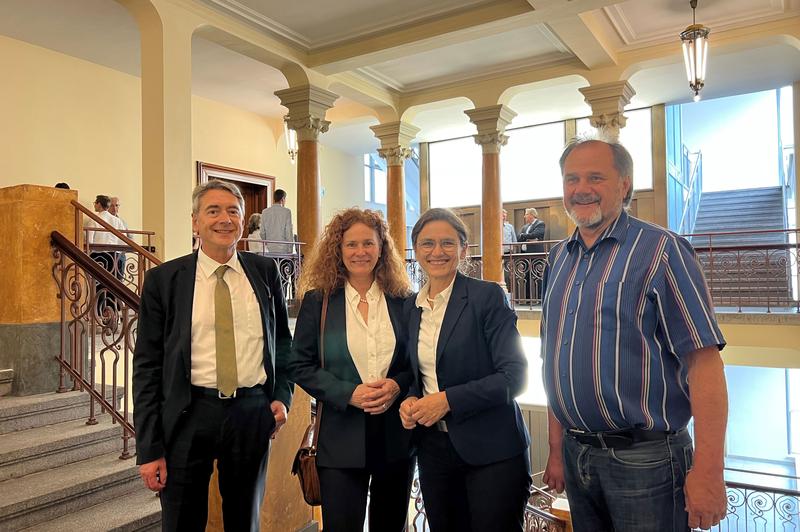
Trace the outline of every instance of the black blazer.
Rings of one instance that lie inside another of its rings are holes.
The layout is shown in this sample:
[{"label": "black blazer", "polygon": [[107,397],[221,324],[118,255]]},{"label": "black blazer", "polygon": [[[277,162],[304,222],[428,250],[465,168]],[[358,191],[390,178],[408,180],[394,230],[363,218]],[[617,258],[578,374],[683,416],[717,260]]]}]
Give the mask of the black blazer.
[{"label": "black blazer", "polygon": [[[143,464],[165,456],[165,449],[169,446],[174,428],[191,403],[191,320],[197,262],[197,252],[167,262],[147,272],[142,290],[137,339],[134,352],[133,370],[134,421],[136,432],[137,463]],[[265,391],[270,401],[278,400],[290,407],[293,389],[285,367],[290,353],[291,335],[288,325],[287,309],[276,266],[274,260],[245,252],[238,252],[239,260],[259,302],[264,334],[264,366],[267,377]]]},{"label": "black blazer", "polygon": [[[520,233],[517,238],[518,242],[539,241],[544,241],[546,225],[542,220],[537,219],[530,224],[527,224],[523,226]],[[531,244],[521,246],[521,252],[542,252],[544,248],[543,244]]]},{"label": "black blazer", "polygon": [[[447,425],[449,438],[460,457],[470,465],[484,465],[497,462],[519,455],[529,446],[529,435],[515,398],[524,390],[527,378],[527,364],[516,325],[517,317],[514,311],[509,307],[503,290],[497,284],[470,278],[457,273],[443,320],[436,348],[436,369],[439,388],[446,393],[451,410],[443,419]],[[419,330],[422,310],[416,306],[414,298],[407,300],[409,316],[409,351],[411,367],[415,378],[409,394],[421,398],[422,387],[418,359]]]},{"label": "black blazer", "polygon": [[[348,468],[362,468],[366,466],[365,415],[363,411],[348,404],[350,398],[357,385],[362,383],[347,345],[345,290],[340,288],[333,291],[330,296],[325,326],[325,369],[320,368],[319,355],[319,330],[323,297],[320,291],[311,291],[305,295],[297,319],[289,369],[293,381],[323,404],[317,456],[317,464],[325,467]],[[412,378],[408,363],[405,336],[406,324],[403,318],[403,299],[385,295],[390,319],[397,340],[387,376],[395,380],[400,387],[398,398],[382,415],[384,419],[384,442],[386,459],[390,462],[409,457],[410,431],[403,429],[399,415],[399,404],[406,395]]]}]

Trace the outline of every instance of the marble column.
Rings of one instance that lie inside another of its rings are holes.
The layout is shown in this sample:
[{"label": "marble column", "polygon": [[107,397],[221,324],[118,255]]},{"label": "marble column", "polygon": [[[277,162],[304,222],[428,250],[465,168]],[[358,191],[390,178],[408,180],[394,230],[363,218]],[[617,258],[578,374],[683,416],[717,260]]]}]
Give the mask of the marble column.
[{"label": "marble column", "polygon": [[502,204],[500,182],[500,165],[499,156],[501,147],[507,143],[508,138],[504,133],[506,127],[517,114],[505,105],[496,105],[465,111],[471,122],[476,125],[478,132],[474,137],[477,144],[481,146],[483,154],[482,175],[481,232],[482,274],[483,280],[494,281],[504,287],[502,253],[502,223],[501,218]]},{"label": "marble column", "polygon": [[404,164],[406,159],[411,156],[412,151],[409,146],[415,135],[419,132],[419,128],[407,123],[398,121],[369,127],[381,142],[381,146],[378,150],[379,155],[387,161],[387,214],[389,230],[396,246],[402,257],[406,256],[405,250],[407,245],[405,201],[405,187]]},{"label": "marble column", "polygon": [[297,176],[297,195],[296,202],[299,240],[305,243],[302,253],[306,254],[314,247],[322,229],[321,210],[321,190],[318,159],[318,137],[329,129],[330,122],[325,119],[326,111],[331,108],[338,97],[336,94],[315,86],[306,85],[274,92],[289,111],[285,118],[288,127],[296,131],[298,139]]},{"label": "marble column", "polygon": [[617,140],[621,128],[625,127],[626,119],[623,113],[625,107],[636,93],[629,83],[625,80],[596,85],[579,89],[586,101],[592,108],[592,114],[590,118],[590,124],[612,139]]}]

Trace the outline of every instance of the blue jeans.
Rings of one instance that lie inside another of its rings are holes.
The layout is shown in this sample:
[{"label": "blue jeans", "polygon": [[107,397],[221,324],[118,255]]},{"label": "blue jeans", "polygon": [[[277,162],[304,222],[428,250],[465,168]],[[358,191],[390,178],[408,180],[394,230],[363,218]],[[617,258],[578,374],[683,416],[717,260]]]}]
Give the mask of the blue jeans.
[{"label": "blue jeans", "polygon": [[563,442],[563,452],[566,486],[574,532],[686,532],[688,528],[688,516],[685,509],[684,485],[687,471],[691,467],[693,452],[692,440],[685,429],[676,434],[667,436],[663,440],[643,442],[621,449],[603,449],[580,443],[565,432]]}]

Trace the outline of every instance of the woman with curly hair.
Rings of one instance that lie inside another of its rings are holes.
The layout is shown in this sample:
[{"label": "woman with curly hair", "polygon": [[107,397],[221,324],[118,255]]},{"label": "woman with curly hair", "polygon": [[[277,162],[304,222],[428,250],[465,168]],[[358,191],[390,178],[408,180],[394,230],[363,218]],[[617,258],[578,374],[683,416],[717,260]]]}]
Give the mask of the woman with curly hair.
[{"label": "woman with curly hair", "polygon": [[[412,472],[410,454],[410,431],[403,430],[398,411],[398,397],[405,397],[412,379],[407,359],[403,312],[404,298],[410,294],[408,277],[380,212],[353,208],[337,213],[327,226],[310,259],[305,262],[299,288],[303,299],[297,320],[289,369],[295,382],[323,405],[318,441],[317,464],[320,481],[323,520],[326,532],[363,531],[368,491],[369,495],[369,529],[373,531],[403,531],[405,526]],[[323,303],[327,297],[328,304],[324,328],[324,369],[320,364],[318,343]]]}]

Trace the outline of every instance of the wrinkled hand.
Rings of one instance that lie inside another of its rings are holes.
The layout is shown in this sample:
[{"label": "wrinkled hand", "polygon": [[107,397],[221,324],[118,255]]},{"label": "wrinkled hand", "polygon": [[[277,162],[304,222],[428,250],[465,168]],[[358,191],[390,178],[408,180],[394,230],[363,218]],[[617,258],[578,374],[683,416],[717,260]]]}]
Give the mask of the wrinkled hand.
[{"label": "wrinkled hand", "polygon": [[358,384],[354,390],[349,401],[349,404],[355,407],[364,410],[364,403],[372,400],[380,394],[380,391],[373,388],[365,384]]},{"label": "wrinkled hand", "polygon": [[418,397],[410,396],[403,401],[400,406],[399,411],[402,424],[405,429],[411,429],[415,428],[417,424],[412,415],[412,408],[414,403],[418,401]]},{"label": "wrinkled hand", "polygon": [[166,459],[163,457],[156,460],[140,465],[139,470],[140,475],[148,489],[155,492],[159,492],[165,488],[167,479]]},{"label": "wrinkled hand", "polygon": [[271,439],[275,439],[275,437],[287,420],[287,410],[285,405],[280,401],[275,400],[270,405],[271,412],[275,419],[275,426],[271,434]]},{"label": "wrinkled hand", "polygon": [[563,459],[561,452],[555,452],[551,450],[549,454],[545,470],[543,475],[542,480],[550,489],[560,493],[564,491],[565,485]]},{"label": "wrinkled hand", "polygon": [[727,508],[727,496],[722,472],[706,472],[692,468],[687,475],[684,490],[686,501],[686,510],[689,515],[688,523],[690,528],[709,529],[717,524],[725,517]]},{"label": "wrinkled hand", "polygon": [[381,414],[387,410],[393,404],[400,392],[400,387],[393,379],[386,378],[365,384],[375,391],[363,404],[364,411],[371,414]]},{"label": "wrinkled hand", "polygon": [[411,416],[415,422],[424,426],[429,427],[436,423],[450,411],[450,407],[445,392],[438,392],[433,394],[424,396],[412,404],[411,409]]}]

